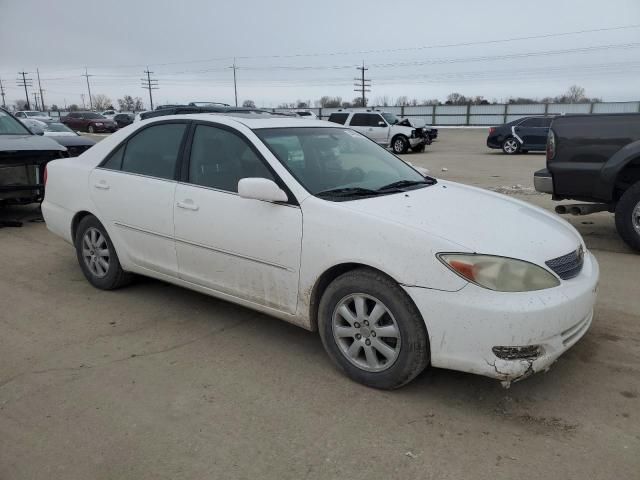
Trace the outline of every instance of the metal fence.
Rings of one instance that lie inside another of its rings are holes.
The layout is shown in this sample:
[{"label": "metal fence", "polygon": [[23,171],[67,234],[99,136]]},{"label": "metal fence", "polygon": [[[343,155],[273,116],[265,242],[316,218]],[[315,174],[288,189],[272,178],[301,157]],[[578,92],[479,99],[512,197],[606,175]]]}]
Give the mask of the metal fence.
[{"label": "metal fence", "polygon": [[[384,107],[380,106],[367,108],[391,113],[402,118],[409,118],[419,124],[427,124],[439,126],[490,126],[509,122],[525,116],[535,115],[619,113],[625,113],[640,112],[640,101],[634,102],[611,102],[567,104],[554,103],[544,104],[498,104],[484,105],[392,106]],[[306,110],[313,112],[320,118],[326,120],[330,114],[342,110],[337,108],[282,109],[278,108],[269,110],[279,112]],[[347,110],[360,111],[367,110],[362,108],[356,108]]]}]

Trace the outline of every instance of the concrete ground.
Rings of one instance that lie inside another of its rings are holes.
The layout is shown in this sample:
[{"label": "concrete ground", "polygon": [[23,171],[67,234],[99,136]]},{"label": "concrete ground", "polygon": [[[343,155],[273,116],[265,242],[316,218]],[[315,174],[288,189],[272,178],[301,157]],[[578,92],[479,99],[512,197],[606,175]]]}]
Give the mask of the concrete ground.
[{"label": "concrete ground", "polygon": [[[0,230],[0,479],[136,479],[271,478],[275,479],[412,478],[462,479],[565,478],[616,479],[640,478],[640,255],[634,254],[618,239],[609,213],[571,219],[599,260],[602,272],[595,320],[589,333],[545,374],[538,374],[505,390],[495,381],[477,376],[430,368],[400,391],[386,392],[366,388],[345,378],[332,367],[316,334],[240,307],[153,280],[141,279],[130,287],[109,293],[94,289],[83,279],[72,248],[36,222],[36,207],[0,210],[0,219],[24,218],[24,227]],[[544,155],[531,154],[508,157],[484,147],[485,130],[442,130],[441,137],[423,154],[407,154],[406,159],[430,169],[435,176],[504,191],[551,209],[552,201],[531,191],[533,171],[544,166]]]}]

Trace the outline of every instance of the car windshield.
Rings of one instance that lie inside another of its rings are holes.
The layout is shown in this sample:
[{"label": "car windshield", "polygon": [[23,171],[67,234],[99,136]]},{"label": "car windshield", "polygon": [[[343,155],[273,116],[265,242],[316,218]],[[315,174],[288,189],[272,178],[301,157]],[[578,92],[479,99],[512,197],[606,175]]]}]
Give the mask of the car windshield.
[{"label": "car windshield", "polygon": [[69,133],[67,132],[75,133],[75,132],[62,123],[48,123],[50,124],[45,124],[41,127],[47,132],[62,132]]},{"label": "car windshield", "polygon": [[40,117],[47,116],[45,113],[36,111],[27,111],[29,112],[25,112],[26,116],[31,117]]},{"label": "car windshield", "polygon": [[84,113],[83,116],[84,118],[89,119],[105,119],[105,117],[97,113]]},{"label": "car windshield", "polygon": [[12,116],[1,110],[0,111],[0,135],[18,135],[31,134],[31,132],[19,121],[12,117]]},{"label": "car windshield", "polygon": [[434,179],[426,178],[404,162],[361,134],[349,129],[325,127],[298,128],[287,128],[256,129],[255,132],[280,161],[305,188],[314,195],[337,201],[351,200],[358,197],[374,196],[399,192],[408,189],[420,188],[435,183]]},{"label": "car windshield", "polygon": [[398,123],[399,121],[399,119],[394,115],[390,113],[382,113],[382,115],[387,122],[391,125],[394,125]]}]

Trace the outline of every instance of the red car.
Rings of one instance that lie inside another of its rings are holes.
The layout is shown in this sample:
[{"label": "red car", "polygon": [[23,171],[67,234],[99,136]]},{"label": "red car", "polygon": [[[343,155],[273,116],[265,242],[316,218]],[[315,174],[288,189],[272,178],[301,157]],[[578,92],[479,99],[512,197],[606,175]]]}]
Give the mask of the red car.
[{"label": "red car", "polygon": [[62,118],[61,121],[70,128],[77,131],[85,131],[90,133],[107,132],[112,133],[116,131],[118,127],[114,121],[94,112],[70,112],[67,116]]}]

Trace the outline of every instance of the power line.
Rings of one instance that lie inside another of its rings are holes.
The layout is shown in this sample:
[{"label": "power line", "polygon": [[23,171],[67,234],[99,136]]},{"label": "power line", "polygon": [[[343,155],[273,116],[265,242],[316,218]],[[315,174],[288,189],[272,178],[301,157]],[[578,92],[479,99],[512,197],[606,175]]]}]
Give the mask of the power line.
[{"label": "power line", "polygon": [[155,72],[149,71],[148,67],[143,73],[147,74],[146,75],[146,79],[141,79],[142,83],[142,88],[147,89],[149,93],[150,107],[152,111],[154,109],[153,104],[152,94],[152,90],[159,89],[158,83],[157,79],[152,79],[150,75]]},{"label": "power line", "polygon": [[[94,76],[89,74],[88,73],[86,66],[85,68],[85,74],[81,75],[82,76],[86,78],[86,82],[88,91],[89,98],[90,110],[93,110],[92,101],[91,91],[90,88],[89,77]],[[83,104],[84,106],[84,102],[83,100]]]},{"label": "power line", "polygon": [[357,78],[353,79],[358,83],[353,84],[356,88],[353,90],[361,93],[362,103],[362,107],[366,107],[366,99],[365,92],[370,92],[371,80],[365,78],[365,71],[369,70],[365,66],[364,59],[361,67],[357,67],[355,68],[361,71],[361,78]]}]

